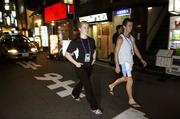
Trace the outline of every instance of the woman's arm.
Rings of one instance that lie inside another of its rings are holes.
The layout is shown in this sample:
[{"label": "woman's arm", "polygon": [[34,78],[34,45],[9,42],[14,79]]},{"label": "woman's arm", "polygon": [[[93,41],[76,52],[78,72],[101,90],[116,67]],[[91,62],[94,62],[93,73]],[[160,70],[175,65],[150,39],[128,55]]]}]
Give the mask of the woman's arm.
[{"label": "woman's arm", "polygon": [[74,60],[71,54],[67,52],[65,52],[65,57],[72,63],[77,67],[79,67],[77,68],[82,67],[80,66],[84,64],[78,62]]},{"label": "woman's arm", "polygon": [[96,50],[94,50],[93,57],[92,66],[95,62],[96,60]]}]

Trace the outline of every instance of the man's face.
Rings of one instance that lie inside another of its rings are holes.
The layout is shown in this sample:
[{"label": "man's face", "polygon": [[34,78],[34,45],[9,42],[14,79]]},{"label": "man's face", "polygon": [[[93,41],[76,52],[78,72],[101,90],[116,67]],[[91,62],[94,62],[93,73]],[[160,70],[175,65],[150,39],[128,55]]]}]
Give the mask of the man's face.
[{"label": "man's face", "polygon": [[123,26],[125,31],[127,31],[129,34],[131,32],[133,27],[133,23],[131,22],[127,22],[127,25],[125,26]]},{"label": "man's face", "polygon": [[87,24],[82,24],[80,28],[79,29],[80,33],[84,35],[88,35],[89,25]]},{"label": "man's face", "polygon": [[118,33],[122,33],[123,31],[123,27],[121,27],[118,29]]}]

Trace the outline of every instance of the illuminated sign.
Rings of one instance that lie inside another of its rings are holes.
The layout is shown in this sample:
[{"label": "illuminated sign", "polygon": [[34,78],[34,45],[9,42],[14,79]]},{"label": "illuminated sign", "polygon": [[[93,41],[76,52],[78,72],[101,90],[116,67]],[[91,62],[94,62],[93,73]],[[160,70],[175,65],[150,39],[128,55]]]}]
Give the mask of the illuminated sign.
[{"label": "illuminated sign", "polygon": [[7,25],[11,25],[10,19],[9,15],[7,18],[6,16],[7,24]]},{"label": "illuminated sign", "polygon": [[47,26],[41,26],[41,31],[42,45],[44,47],[48,47],[48,33]]},{"label": "illuminated sign", "polygon": [[169,0],[169,12],[173,14],[177,14],[176,15],[180,14],[180,0]]},{"label": "illuminated sign", "polygon": [[2,12],[0,10],[0,22],[3,22],[2,17]]},{"label": "illuminated sign", "polygon": [[100,13],[102,14],[97,14],[88,16],[80,17],[79,19],[80,23],[82,21],[93,22],[106,21],[108,20],[107,13]]},{"label": "illuminated sign", "polygon": [[9,3],[9,0],[4,0],[5,3]]},{"label": "illuminated sign", "polygon": [[115,16],[119,16],[130,15],[131,13],[131,9],[123,9],[115,11]]},{"label": "illuminated sign", "polygon": [[15,17],[16,17],[16,11],[11,11],[12,16]]},{"label": "illuminated sign", "polygon": [[50,54],[57,54],[58,52],[58,36],[56,35],[50,35]]},{"label": "illuminated sign", "polygon": [[15,20],[12,14],[11,15],[11,24],[14,24],[15,21],[13,20]]},{"label": "illuminated sign", "polygon": [[39,36],[40,34],[39,29],[40,28],[36,27],[34,29],[34,34],[35,36]]},{"label": "illuminated sign", "polygon": [[5,4],[4,8],[6,9],[4,10],[9,10],[10,8],[11,7],[7,4]]},{"label": "illuminated sign", "polygon": [[67,5],[68,10],[68,14],[74,14],[74,5]]},{"label": "illuminated sign", "polygon": [[15,18],[15,25],[17,28],[17,20]]},{"label": "illuminated sign", "polygon": [[60,2],[58,3],[57,3],[51,6],[45,8],[45,22],[49,22],[58,20],[62,19],[66,19],[67,17],[66,5]]}]

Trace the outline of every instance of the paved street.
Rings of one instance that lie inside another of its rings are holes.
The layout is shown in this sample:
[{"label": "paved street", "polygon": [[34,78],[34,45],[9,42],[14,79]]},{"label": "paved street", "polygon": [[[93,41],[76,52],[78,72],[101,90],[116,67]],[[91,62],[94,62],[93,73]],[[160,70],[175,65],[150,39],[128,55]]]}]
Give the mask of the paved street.
[{"label": "paved street", "polygon": [[69,62],[57,60],[47,59],[47,53],[39,53],[37,59],[33,61],[24,60],[12,61],[7,61],[1,60],[0,65],[0,119],[94,119],[98,118],[109,119],[176,119],[180,118],[180,77],[174,77],[166,76],[166,81],[158,81],[157,79],[161,77],[160,73],[155,73],[155,71],[148,69],[135,68],[134,72],[133,72],[135,80],[134,91],[135,98],[142,107],[138,109],[134,109],[130,107],[127,102],[127,95],[125,91],[125,84],[122,84],[116,87],[115,88],[115,96],[110,95],[108,92],[108,84],[114,81],[115,77],[113,69],[107,64],[99,62],[96,63],[92,77],[92,81],[95,94],[100,105],[104,113],[102,117],[97,117],[91,112],[89,107],[85,98],[84,91],[81,95],[82,99],[81,102],[76,102],[70,95],[73,87],[78,80],[73,70],[72,66]]}]

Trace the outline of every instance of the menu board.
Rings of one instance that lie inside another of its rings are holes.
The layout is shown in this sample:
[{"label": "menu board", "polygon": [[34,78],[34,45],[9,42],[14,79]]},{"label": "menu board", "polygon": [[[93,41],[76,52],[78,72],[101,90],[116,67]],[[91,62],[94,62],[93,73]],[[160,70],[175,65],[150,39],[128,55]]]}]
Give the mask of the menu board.
[{"label": "menu board", "polygon": [[156,55],[156,66],[163,67],[170,67],[172,63],[172,60],[171,62],[172,58],[173,51],[171,50],[160,49]]},{"label": "menu board", "polygon": [[48,33],[47,26],[41,26],[41,31],[42,45],[44,47],[48,47]]},{"label": "menu board", "polygon": [[50,35],[50,54],[57,54],[59,50],[58,49],[58,36],[56,35]]}]

